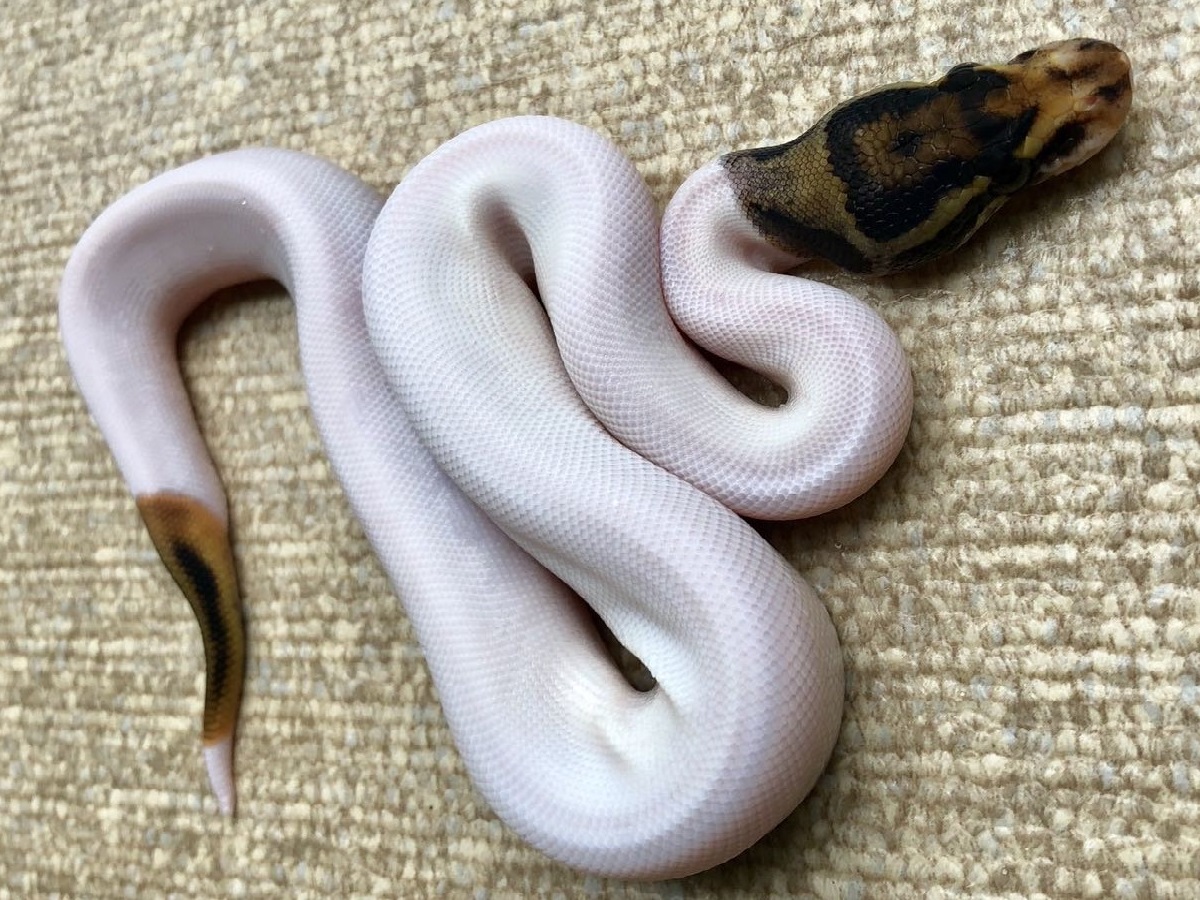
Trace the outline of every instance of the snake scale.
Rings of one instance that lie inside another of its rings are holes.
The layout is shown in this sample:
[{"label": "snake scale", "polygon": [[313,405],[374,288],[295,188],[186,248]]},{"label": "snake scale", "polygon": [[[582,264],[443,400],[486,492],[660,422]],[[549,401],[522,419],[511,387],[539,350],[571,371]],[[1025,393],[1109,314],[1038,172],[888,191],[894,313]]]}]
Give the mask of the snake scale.
[{"label": "snake scale", "polygon": [[[464,764],[491,808],[523,838],[567,865],[606,875],[652,879],[692,873],[735,856],[786,817],[812,788],[835,744],[842,710],[842,663],[835,628],[811,588],[740,516],[782,520],[836,509],[870,487],[890,465],[906,437],[913,399],[908,363],[897,338],[877,314],[843,291],[783,273],[812,256],[873,275],[924,263],[962,244],[1011,194],[1090,158],[1121,128],[1132,94],[1127,56],[1104,41],[1077,39],[1043,46],[1001,65],[958,65],[933,83],[890,85],[839,105],[792,143],[731,153],[701,168],[680,187],[660,223],[646,184],[615,146],[588,129],[548,117],[509,118],[467,130],[418,164],[386,203],[356,177],[314,156],[281,150],[244,148],[166,172],[115,202],[88,228],[70,258],[60,286],[60,326],[70,366],[161,555],[200,620],[208,672],[202,734],[210,779],[222,811],[234,812],[232,747],[247,658],[225,494],[192,412],[175,356],[182,321],[215,289],[262,277],[277,279],[293,296],[312,412],[345,492],[414,624]],[[757,371],[788,392],[778,409],[755,403],[715,373],[706,352]],[[652,687],[636,691],[615,666],[595,619],[652,672]]]}]

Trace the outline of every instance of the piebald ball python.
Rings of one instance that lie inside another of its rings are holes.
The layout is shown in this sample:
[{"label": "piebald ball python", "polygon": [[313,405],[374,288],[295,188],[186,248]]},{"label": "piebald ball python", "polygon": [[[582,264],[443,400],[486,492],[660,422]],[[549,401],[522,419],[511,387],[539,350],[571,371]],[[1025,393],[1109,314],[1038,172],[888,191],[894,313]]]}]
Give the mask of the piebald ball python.
[{"label": "piebald ball python", "polygon": [[[703,167],[679,188],[660,225],[645,183],[616,147],[586,128],[546,117],[504,119],[466,131],[418,164],[387,201],[341,168],[303,153],[253,148],[205,158],[160,176],[112,204],[87,230],[69,259],[60,288],[60,325],[70,366],[162,557],[201,623],[208,672],[203,737],[211,783],[223,812],[233,812],[232,745],[247,657],[224,492],[197,425],[176,363],[175,338],[184,318],[214,290],[251,279],[277,278],[295,298],[302,359],[314,416],[346,494],[413,621],[464,763],[491,808],[524,838],[562,862],[596,873],[645,879],[684,875],[722,862],[754,843],[800,803],[825,765],[839,730],[843,684],[837,633],[810,587],[739,516],[784,520],[834,509],[863,492],[887,470],[906,436],[912,404],[909,364],[895,336],[878,315],[843,291],[781,273],[814,256],[868,274],[921,264],[962,244],[1012,193],[1080,163],[1103,147],[1123,124],[1132,94],[1127,56],[1101,40],[1069,40],[1024,53],[1002,66],[958,65],[934,83],[890,85],[839,105],[792,143],[731,153]],[[699,348],[759,372],[789,392],[781,408],[757,405],[716,374]],[[620,676],[596,631],[593,614],[653,672],[654,687],[637,692]]]}]

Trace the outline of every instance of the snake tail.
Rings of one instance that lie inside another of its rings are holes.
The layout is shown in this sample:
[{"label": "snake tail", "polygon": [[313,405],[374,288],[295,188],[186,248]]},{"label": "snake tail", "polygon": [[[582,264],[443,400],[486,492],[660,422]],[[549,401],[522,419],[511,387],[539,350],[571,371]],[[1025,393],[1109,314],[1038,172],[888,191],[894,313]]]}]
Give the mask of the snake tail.
[{"label": "snake tail", "polygon": [[210,781],[223,813],[232,814],[236,802],[232,774],[232,745],[242,696],[246,655],[246,640],[234,560],[227,527],[199,501],[184,495],[163,493],[138,496],[137,506],[159,555],[191,605],[200,626],[206,661],[206,693],[203,715],[202,738]]}]

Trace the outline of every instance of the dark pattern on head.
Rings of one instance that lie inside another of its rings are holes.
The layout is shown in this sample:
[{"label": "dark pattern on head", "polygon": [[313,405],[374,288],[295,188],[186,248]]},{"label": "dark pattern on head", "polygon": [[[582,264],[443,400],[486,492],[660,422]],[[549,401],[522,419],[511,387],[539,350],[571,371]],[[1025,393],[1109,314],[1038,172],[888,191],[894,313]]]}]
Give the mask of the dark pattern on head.
[{"label": "dark pattern on head", "polygon": [[[935,85],[882,90],[834,110],[825,125],[829,161],[836,176],[847,186],[846,208],[862,233],[875,242],[889,242],[923,225],[952,191],[965,188],[981,177],[990,179],[1011,171],[1010,162],[1028,131],[1036,110],[1024,110],[1014,118],[988,109],[988,96],[994,91],[1006,91],[1010,81],[1001,73],[960,66]],[[1008,188],[1012,177],[1003,180]]]},{"label": "dark pattern on head", "polygon": [[1128,60],[1118,49],[1101,41],[1083,39],[1056,43],[1024,52],[1003,66],[958,65],[936,83],[895,85],[874,91],[838,106],[799,138],[780,145],[731,153],[722,159],[744,214],[769,242],[801,259],[818,256],[850,270],[883,273],[921,263],[963,244],[1012,193],[1074,165],[1093,154],[1108,141],[1124,121],[1131,93]]}]

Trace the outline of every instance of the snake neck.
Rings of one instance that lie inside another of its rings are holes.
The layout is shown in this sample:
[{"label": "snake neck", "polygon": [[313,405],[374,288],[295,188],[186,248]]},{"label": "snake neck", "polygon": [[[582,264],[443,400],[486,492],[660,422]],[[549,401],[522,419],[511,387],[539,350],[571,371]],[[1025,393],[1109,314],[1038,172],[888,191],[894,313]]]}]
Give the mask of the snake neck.
[{"label": "snake neck", "polygon": [[730,263],[745,265],[764,272],[786,272],[812,258],[815,254],[784,248],[747,212],[745,200],[722,158],[703,166],[683,182],[664,211],[662,227],[662,257],[664,284],[701,281],[714,288],[714,280],[721,280]]}]

